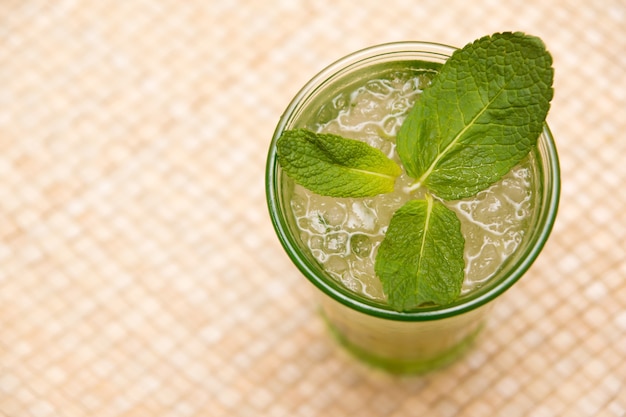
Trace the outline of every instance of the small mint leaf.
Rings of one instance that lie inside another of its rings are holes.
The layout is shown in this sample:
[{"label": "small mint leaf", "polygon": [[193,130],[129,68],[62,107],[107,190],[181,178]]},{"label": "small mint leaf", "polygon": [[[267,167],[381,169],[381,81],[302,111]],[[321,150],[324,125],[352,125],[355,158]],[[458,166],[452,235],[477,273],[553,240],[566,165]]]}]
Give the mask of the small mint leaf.
[{"label": "small mint leaf", "polygon": [[400,129],[397,138],[397,151],[409,175],[417,179],[414,189],[423,185],[441,198],[451,200],[472,196],[498,180],[527,155],[541,133],[553,95],[553,76],[552,59],[540,38],[511,32],[484,37],[454,52],[411,110]]},{"label": "small mint leaf", "polygon": [[367,197],[393,191],[396,178],[402,173],[400,167],[379,150],[363,142],[331,134],[321,134],[302,129],[286,130],[277,141],[277,154],[282,170],[297,183],[317,194],[335,197]]},{"label": "small mint leaf", "polygon": [[459,296],[464,278],[464,240],[456,214],[442,203],[435,200],[427,193],[425,200],[411,200],[399,209],[393,216],[383,241],[379,247],[375,264],[375,271],[381,281],[390,306],[399,311],[409,310],[425,303],[444,305],[453,301]]}]

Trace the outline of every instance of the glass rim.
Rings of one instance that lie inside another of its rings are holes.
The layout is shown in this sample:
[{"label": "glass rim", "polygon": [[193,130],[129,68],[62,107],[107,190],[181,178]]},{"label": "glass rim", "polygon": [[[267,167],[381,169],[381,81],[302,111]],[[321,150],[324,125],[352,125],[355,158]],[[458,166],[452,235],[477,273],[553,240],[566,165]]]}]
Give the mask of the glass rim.
[{"label": "glass rim", "polygon": [[543,203],[537,217],[536,232],[529,236],[530,241],[521,257],[508,268],[504,268],[496,274],[504,276],[486,290],[470,294],[456,302],[446,306],[438,306],[408,311],[398,311],[385,308],[374,300],[370,301],[351,292],[332,279],[320,276],[321,266],[311,262],[303,252],[290,228],[279,203],[280,195],[279,168],[275,150],[276,141],[290,121],[295,108],[333,76],[341,71],[368,60],[388,55],[407,53],[428,55],[446,60],[457,48],[439,43],[412,41],[403,41],[376,45],[359,50],[335,61],[320,71],[303,86],[292,100],[281,117],[275,130],[267,157],[265,177],[266,199],[272,223],[281,244],[291,260],[305,277],[317,288],[336,301],[350,308],[371,316],[398,321],[429,321],[459,315],[479,307],[500,296],[524,275],[533,263],[543,248],[550,234],[556,218],[560,195],[560,172],[558,156],[552,134],[546,122],[536,147],[545,150],[541,154],[542,166],[547,166],[549,172],[544,173],[544,167],[539,174],[545,177],[543,184]]}]

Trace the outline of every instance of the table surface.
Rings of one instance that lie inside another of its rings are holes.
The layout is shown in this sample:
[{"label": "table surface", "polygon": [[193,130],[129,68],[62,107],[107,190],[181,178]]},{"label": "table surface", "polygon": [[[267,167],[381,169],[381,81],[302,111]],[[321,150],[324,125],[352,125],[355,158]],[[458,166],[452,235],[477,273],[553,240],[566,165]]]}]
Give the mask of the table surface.
[{"label": "table surface", "polygon": [[[85,1],[5,0],[0,3],[0,371],[0,414],[8,417],[81,416],[507,416],[626,416],[626,137],[626,3],[620,0],[578,1],[515,0],[437,1],[213,1],[135,0],[120,2]],[[561,156],[562,190],[559,216],[546,247],[526,276],[502,297],[472,352],[445,369],[421,376],[394,377],[360,364],[334,344],[317,314],[309,283],[294,268],[275,237],[265,206],[264,165],[269,142],[280,115],[300,87],[327,64],[355,50],[388,41],[421,40],[461,46],[485,34],[521,30],[543,38],[554,58],[556,92],[548,119]]]}]

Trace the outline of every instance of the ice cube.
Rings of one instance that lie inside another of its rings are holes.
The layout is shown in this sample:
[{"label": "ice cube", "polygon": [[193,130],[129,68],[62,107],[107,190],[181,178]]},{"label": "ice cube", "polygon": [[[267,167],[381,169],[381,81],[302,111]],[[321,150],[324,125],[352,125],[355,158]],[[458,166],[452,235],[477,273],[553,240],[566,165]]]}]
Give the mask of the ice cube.
[{"label": "ice cube", "polygon": [[338,232],[332,232],[327,234],[324,239],[324,251],[329,254],[346,254],[347,250],[349,235],[345,232],[342,231]]},{"label": "ice cube", "polygon": [[376,222],[377,218],[376,213],[373,209],[367,206],[364,202],[356,201],[351,204],[351,207],[348,213],[348,218],[346,224],[347,227],[353,230],[373,231],[376,226]]},{"label": "ice cube", "polygon": [[319,233],[325,233],[328,228],[328,223],[324,216],[323,212],[318,211],[314,211],[310,213],[308,218],[309,222],[309,230]]},{"label": "ice cube", "polygon": [[341,111],[347,109],[350,103],[349,97],[344,93],[342,93],[338,95],[332,100],[333,107],[338,111]]},{"label": "ice cube", "polygon": [[327,260],[324,265],[325,269],[333,275],[340,277],[344,276],[348,268],[348,264],[346,260],[339,256],[330,256]]},{"label": "ice cube", "polygon": [[346,221],[347,214],[346,205],[338,202],[334,202],[331,204],[325,205],[324,217],[327,223],[327,225],[331,227],[340,226]]},{"label": "ice cube", "polygon": [[323,249],[324,240],[322,236],[316,235],[314,235],[310,237],[308,245],[311,250],[319,250]]},{"label": "ice cube", "polygon": [[369,256],[371,252],[372,248],[372,243],[370,237],[364,234],[357,233],[352,235],[350,239],[350,246],[351,252],[361,258],[365,258]]},{"label": "ice cube", "polygon": [[392,90],[391,86],[390,86],[388,81],[384,80],[374,80],[367,83],[365,87],[367,90],[375,96],[382,98],[388,95]]},{"label": "ice cube", "polygon": [[472,261],[469,267],[471,271],[471,276],[488,278],[495,272],[501,263],[501,256],[495,244],[491,243],[487,243],[483,245],[480,253]]},{"label": "ice cube", "polygon": [[300,217],[306,215],[307,206],[308,204],[308,200],[306,196],[302,194],[298,193],[294,193],[291,199],[290,203],[295,216]]}]

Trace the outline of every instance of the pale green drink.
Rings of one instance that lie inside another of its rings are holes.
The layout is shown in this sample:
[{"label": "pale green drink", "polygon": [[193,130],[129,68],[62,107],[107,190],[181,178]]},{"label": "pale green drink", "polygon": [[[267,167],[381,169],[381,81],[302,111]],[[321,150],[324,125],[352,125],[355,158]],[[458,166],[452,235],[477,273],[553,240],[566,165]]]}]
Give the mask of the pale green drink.
[{"label": "pale green drink", "polygon": [[[270,152],[268,163],[268,200],[276,229],[286,250],[303,273],[320,289],[322,312],[333,332],[349,350],[370,362],[398,372],[424,371],[448,362],[465,350],[480,328],[491,300],[515,282],[532,262],[546,239],[554,218],[558,196],[558,166],[549,132],[546,127],[536,149],[500,181],[473,198],[445,203],[460,217],[465,241],[465,278],[461,297],[451,305],[440,307],[427,305],[408,312],[395,311],[387,306],[380,282],[373,271],[376,252],[394,212],[408,200],[421,197],[420,192],[408,192],[412,180],[404,174],[397,180],[394,192],[373,197],[355,199],[322,197],[303,188],[281,173]],[[348,57],[330,67],[310,82],[294,101],[279,124],[275,138],[285,129],[302,128],[361,140],[379,149],[399,163],[395,150],[395,136],[408,110],[453,49],[440,45],[409,43],[400,43],[371,48]]]},{"label": "pale green drink", "polygon": [[[374,272],[375,255],[394,212],[410,199],[421,198],[424,191],[411,192],[407,190],[414,180],[404,173],[397,181],[394,192],[367,198],[338,198],[321,196],[285,179],[285,187],[294,187],[291,206],[299,228],[302,241],[330,275],[348,289],[377,301],[385,301],[381,284]],[[529,226],[532,213],[536,173],[533,155],[519,164],[500,181],[472,198],[445,203],[460,217],[465,239],[466,274],[462,294],[466,294],[487,281],[516,249]],[[311,129],[321,133],[332,133],[349,138],[360,140],[382,150],[402,165],[395,151],[395,136],[409,109],[429,82],[434,72],[411,68],[411,64],[407,63],[397,68],[382,68],[373,79],[365,78],[333,97],[307,124]]]}]

